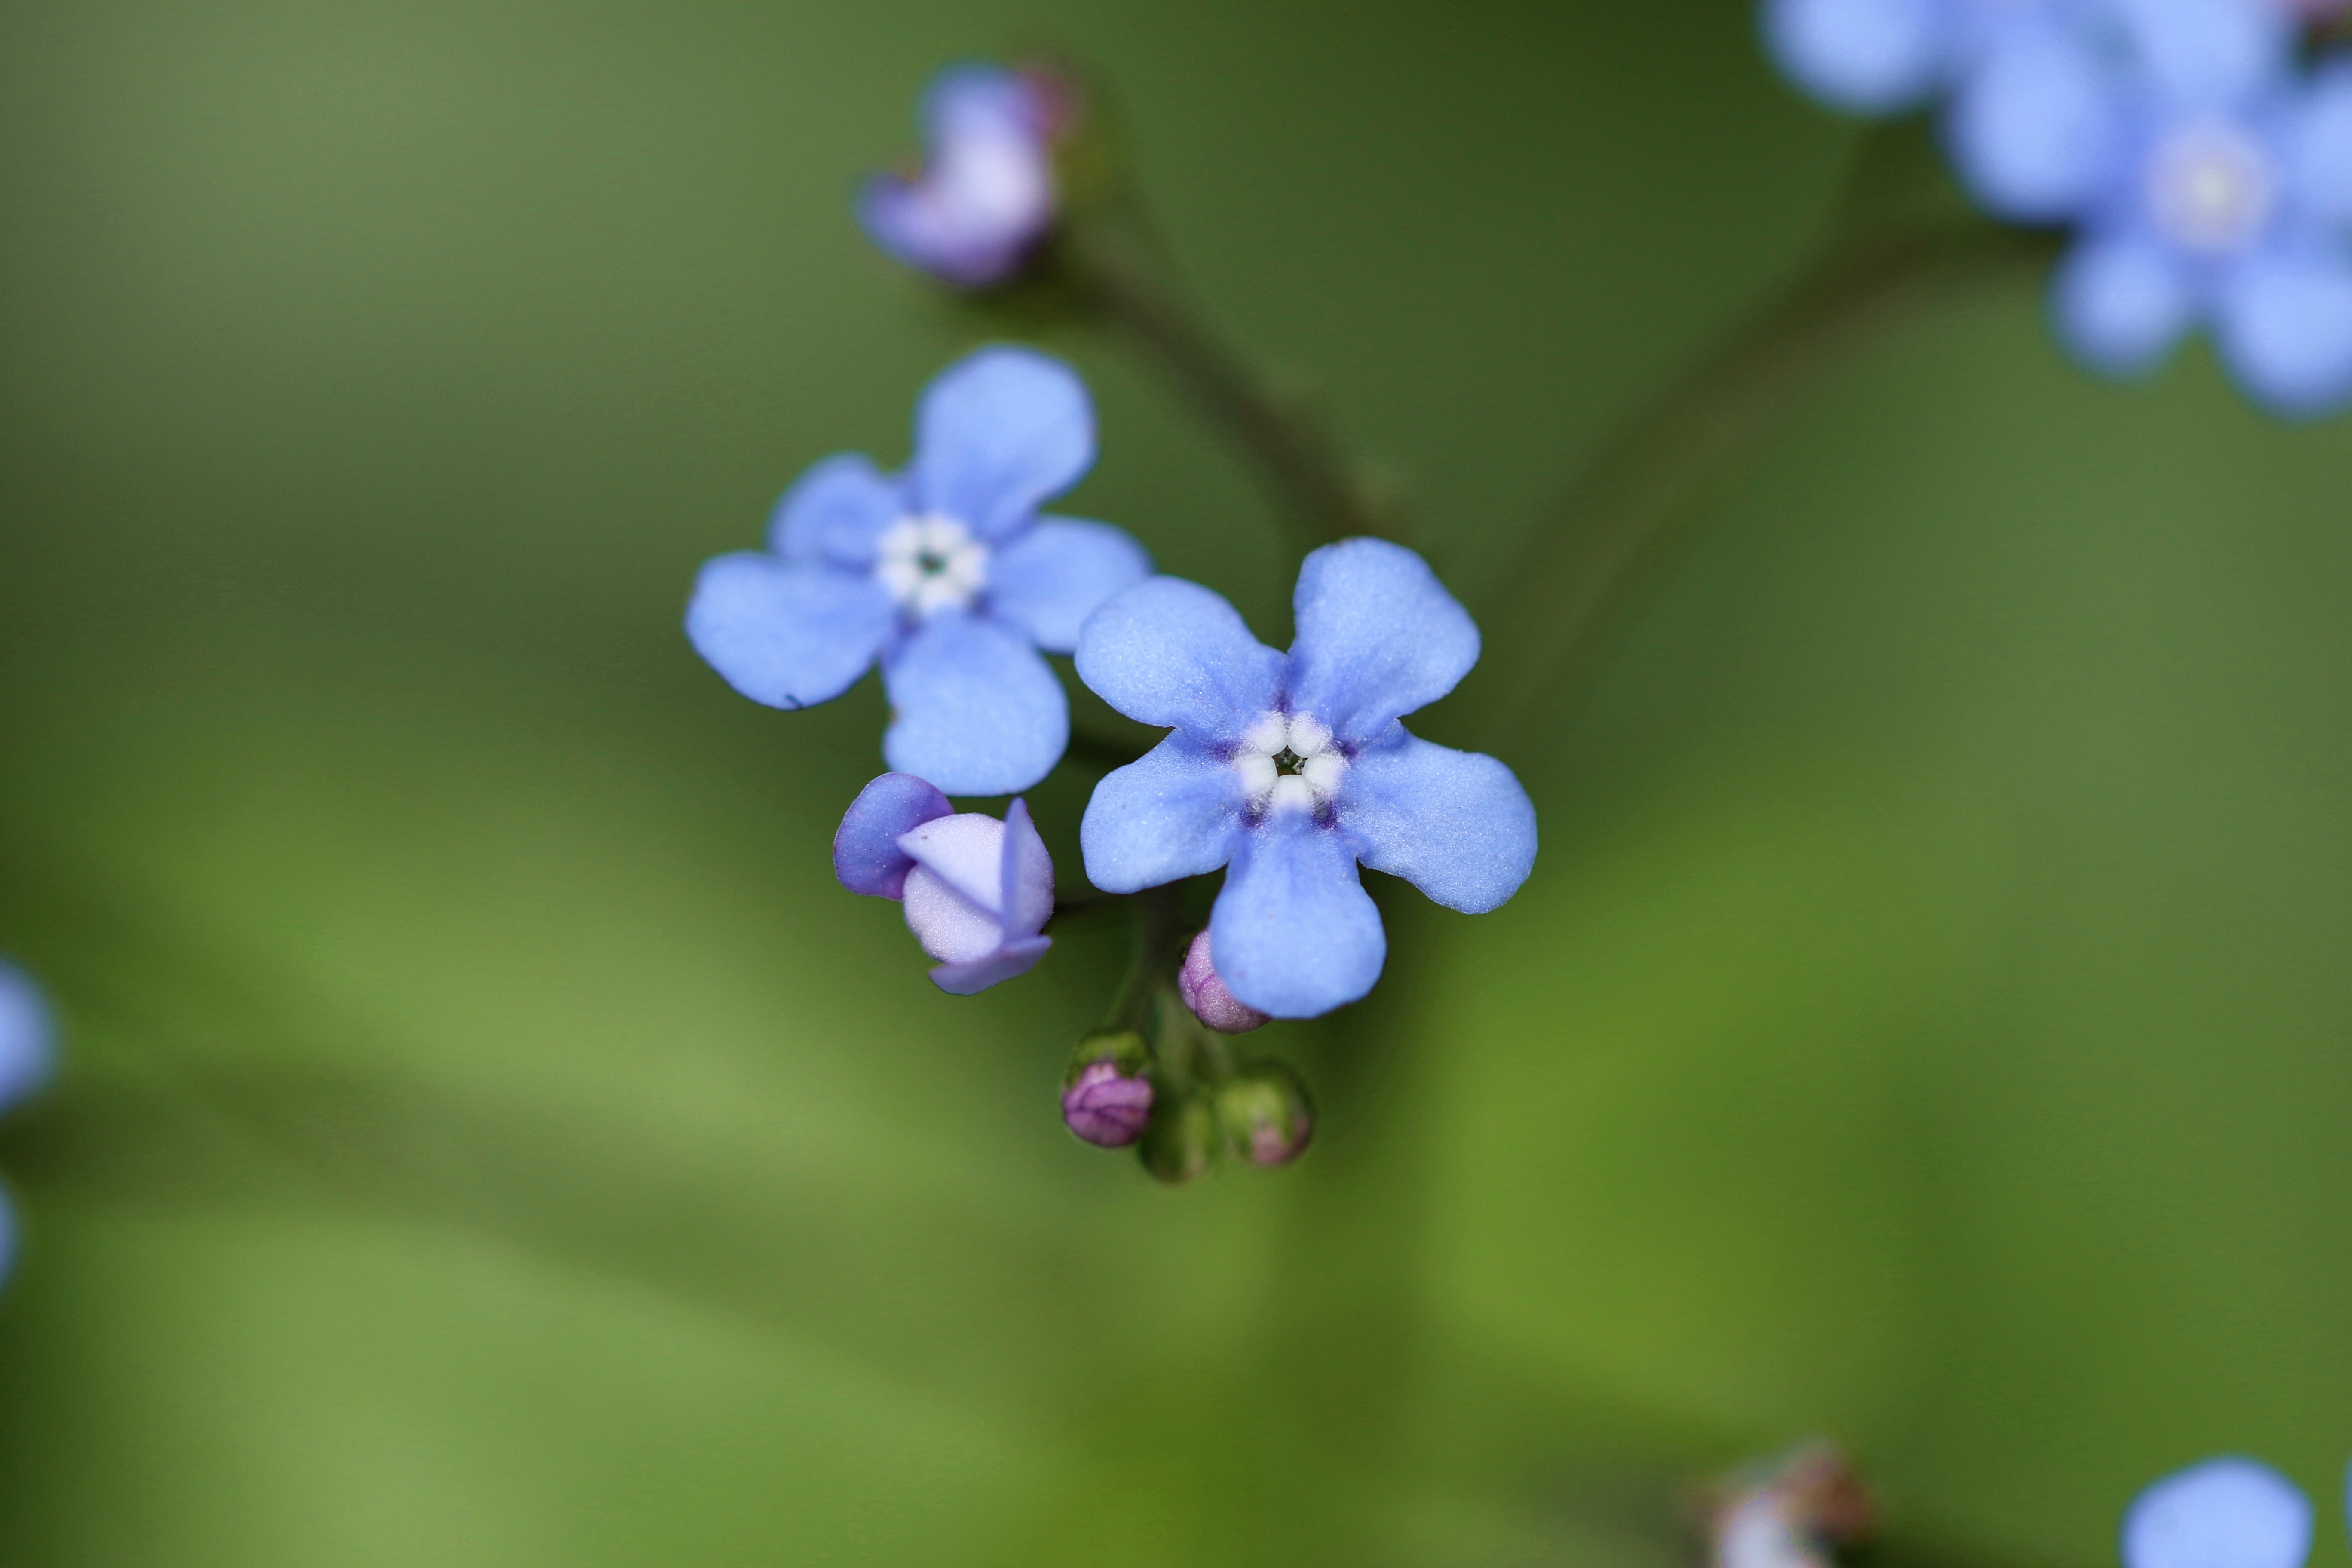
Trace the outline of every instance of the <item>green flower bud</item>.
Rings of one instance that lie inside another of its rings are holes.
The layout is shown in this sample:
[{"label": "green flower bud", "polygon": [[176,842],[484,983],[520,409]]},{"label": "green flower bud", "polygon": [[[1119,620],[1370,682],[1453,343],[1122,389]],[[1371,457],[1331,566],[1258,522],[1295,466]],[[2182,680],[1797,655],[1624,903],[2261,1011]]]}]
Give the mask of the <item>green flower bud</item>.
[{"label": "green flower bud", "polygon": [[1314,1111],[1303,1080],[1286,1065],[1265,1060],[1243,1068],[1221,1084],[1215,1093],[1216,1114],[1225,1141],[1236,1155],[1260,1166],[1282,1165],[1299,1156],[1312,1140]]},{"label": "green flower bud", "polygon": [[1170,1184],[1183,1184],[1197,1179],[1209,1170],[1217,1153],[1220,1139],[1216,1115],[1208,1100],[1196,1096],[1180,1098],[1163,1093],[1141,1141],[1140,1152],[1146,1167],[1156,1179]]}]

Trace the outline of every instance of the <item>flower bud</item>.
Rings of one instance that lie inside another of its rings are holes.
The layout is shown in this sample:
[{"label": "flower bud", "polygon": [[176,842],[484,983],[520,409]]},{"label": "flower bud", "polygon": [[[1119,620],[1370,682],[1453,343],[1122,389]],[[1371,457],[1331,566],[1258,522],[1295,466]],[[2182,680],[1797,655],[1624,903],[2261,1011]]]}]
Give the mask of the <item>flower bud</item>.
[{"label": "flower bud", "polygon": [[1269,1022],[1269,1016],[1247,1005],[1233,995],[1213,969],[1210,932],[1204,930],[1196,935],[1190,945],[1179,974],[1179,990],[1185,1003],[1205,1026],[1223,1034],[1241,1034],[1254,1030]]},{"label": "flower bud", "polygon": [[1312,1106],[1303,1083],[1288,1067],[1269,1060],[1244,1068],[1220,1086],[1215,1093],[1216,1113],[1226,1142],[1237,1155],[1261,1166],[1283,1165],[1302,1154],[1311,1141],[1314,1121]]},{"label": "flower bud", "polygon": [[1149,1075],[1149,1052],[1140,1036],[1129,1031],[1094,1033],[1082,1041],[1065,1082],[1061,1104],[1066,1126],[1080,1140],[1105,1148],[1120,1148],[1133,1143],[1144,1133],[1154,1101],[1154,1089]]},{"label": "flower bud", "polygon": [[1204,1098],[1192,1097],[1171,1101],[1162,1100],[1144,1134],[1140,1151],[1145,1166],[1155,1178],[1171,1185],[1191,1183],[1207,1172],[1215,1158],[1219,1138],[1216,1115]]}]

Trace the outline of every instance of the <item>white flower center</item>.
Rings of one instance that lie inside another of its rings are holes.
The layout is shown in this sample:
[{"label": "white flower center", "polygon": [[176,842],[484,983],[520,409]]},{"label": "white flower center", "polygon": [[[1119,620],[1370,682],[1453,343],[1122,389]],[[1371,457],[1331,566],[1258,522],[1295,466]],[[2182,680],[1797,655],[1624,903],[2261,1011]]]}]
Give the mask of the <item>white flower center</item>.
[{"label": "white flower center", "polygon": [[901,518],[883,533],[878,542],[875,575],[898,605],[919,619],[944,610],[966,607],[987,584],[990,547],[974,538],[964,522],[940,514]]},{"label": "white flower center", "polygon": [[1253,723],[1241,739],[1232,764],[1242,777],[1250,806],[1265,811],[1308,809],[1332,801],[1349,763],[1333,742],[1330,731],[1307,713],[1286,715],[1269,710]]},{"label": "white flower center", "polygon": [[2178,130],[2158,145],[2147,166],[2145,184],[2147,202],[2158,228],[2170,239],[2187,248],[2217,254],[2238,249],[2256,236],[2269,217],[2276,197],[2277,181],[2269,156],[2258,142],[2238,128],[2221,121],[2200,121]]}]

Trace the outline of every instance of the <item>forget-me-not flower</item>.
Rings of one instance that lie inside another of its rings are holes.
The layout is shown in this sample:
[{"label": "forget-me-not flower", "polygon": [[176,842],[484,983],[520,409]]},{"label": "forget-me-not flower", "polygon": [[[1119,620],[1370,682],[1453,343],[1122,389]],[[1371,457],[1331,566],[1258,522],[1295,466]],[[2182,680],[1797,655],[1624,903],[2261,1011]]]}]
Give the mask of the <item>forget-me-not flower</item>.
[{"label": "forget-me-not flower", "polygon": [[1109,773],[1095,790],[1081,825],[1087,874],[1106,891],[1128,892],[1231,866],[1209,925],[1214,969],[1234,998],[1275,1017],[1310,1017],[1364,996],[1379,978],[1386,945],[1379,912],[1359,881],[1358,863],[1409,879],[1438,903],[1472,913],[1496,909],[1529,875],[1538,845],[1534,810],[1517,779],[1496,759],[1434,745],[1410,735],[1397,721],[1449,692],[1477,661],[1477,627],[1412,551],[1365,537],[1317,550],[1304,563],[1294,596],[1296,640],[1286,655],[1259,645],[1227,601],[1192,582],[1157,576],[1108,601],[1085,626],[1076,659],[1082,680],[1125,715],[1173,731],[1142,759]]},{"label": "forget-me-not flower", "polygon": [[989,65],[964,65],[940,72],[926,92],[923,115],[929,144],[925,167],[914,177],[877,174],[864,186],[858,204],[859,217],[876,244],[898,259],[961,287],[982,288],[1011,277],[1046,233],[1055,214],[1052,146],[1060,116],[1057,96],[1034,75]]},{"label": "forget-me-not flower", "polygon": [[1038,515],[1039,504],[1076,482],[1095,458],[1094,413],[1083,384],[1066,365],[1033,351],[996,346],[970,354],[933,381],[919,405],[914,461],[899,475],[883,475],[863,456],[836,456],[813,467],[777,504],[766,550],[719,556],[703,567],[686,619],[692,645],[741,694],[776,708],[799,709],[838,697],[879,657],[894,715],[883,746],[889,765],[959,795],[1007,795],[1036,784],[1057,763],[1067,742],[1068,704],[1060,682],[1039,651],[1072,652],[1084,620],[1106,597],[1150,574],[1150,557],[1126,532],[1104,523]]},{"label": "forget-me-not flower", "polygon": [[2303,1568],[2313,1539],[2313,1510],[2300,1490],[2273,1468],[2247,1458],[2226,1457],[2210,1459],[2152,1483],[2129,1506],[2123,1523],[2120,1545],[2124,1568]]},{"label": "forget-me-not flower", "polygon": [[850,891],[902,901],[908,924],[927,953],[940,963],[929,974],[940,990],[970,995],[1029,971],[1053,944],[1041,931],[1055,905],[1053,865],[1024,801],[1015,798],[1003,821],[979,814],[958,814],[937,787],[919,778],[894,772],[873,780],[852,804],[835,838],[834,859],[837,879]]},{"label": "forget-me-not flower", "polygon": [[[1787,75],[1819,101],[1857,113],[1880,114],[1912,108],[1939,94],[1963,91],[1980,72],[2011,68],[2055,35],[2098,28],[2108,19],[2112,0],[1763,0],[1762,25],[1767,47]],[[2234,6],[2261,0],[2224,0]]]},{"label": "forget-me-not flower", "polygon": [[[54,1064],[55,1033],[51,1015],[41,991],[27,974],[5,960],[0,960],[0,1110],[14,1106],[44,1084]],[[13,1211],[0,1192],[0,1277],[5,1277],[13,1265],[16,1244],[16,1228]]]}]

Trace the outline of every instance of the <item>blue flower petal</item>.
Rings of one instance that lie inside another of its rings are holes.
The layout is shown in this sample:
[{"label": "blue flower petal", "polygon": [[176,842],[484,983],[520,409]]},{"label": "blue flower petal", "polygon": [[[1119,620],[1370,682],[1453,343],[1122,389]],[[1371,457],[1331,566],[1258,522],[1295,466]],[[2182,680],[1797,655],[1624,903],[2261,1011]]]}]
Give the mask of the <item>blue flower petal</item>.
[{"label": "blue flower petal", "polygon": [[1067,744],[1068,720],[1066,696],[1045,658],[1014,630],[990,619],[950,612],[932,616],[884,661],[885,682],[897,714],[885,738],[885,755],[893,769],[927,778],[947,793],[968,795],[1007,795],[1034,786],[1052,770]]},{"label": "blue flower petal", "polygon": [[2302,1568],[2312,1542],[2313,1515],[2309,1503],[2295,1487],[2269,1467],[2242,1458],[2220,1458],[2204,1462],[2149,1485],[2132,1503],[2124,1521],[2121,1542],[2124,1568]]},{"label": "blue flower petal", "polygon": [[2044,220],[2074,215],[2102,192],[2122,150],[2123,100],[2111,70],[2078,37],[2054,25],[2019,23],[2005,30],[1954,97],[1946,133],[1959,174],[1979,201],[1995,213],[2016,219]]},{"label": "blue flower petal", "polygon": [[1048,111],[1035,90],[1022,74],[995,66],[965,66],[940,73],[926,94],[925,115],[929,143],[925,169],[912,181],[887,174],[868,181],[857,199],[858,216],[877,246],[898,259],[967,288],[999,282],[1014,270],[1051,222],[1054,207]]},{"label": "blue flower petal", "polygon": [[1025,349],[993,346],[971,354],[939,376],[925,392],[918,415],[915,461],[909,472],[910,487],[920,508],[961,520],[983,539],[998,539],[1031,519],[1040,503],[1073,485],[1090,467],[1095,458],[1094,415],[1087,391],[1076,374],[1058,361]]},{"label": "blue flower petal", "polygon": [[1284,657],[1258,643],[1231,604],[1203,586],[1165,575],[1150,579],[1109,599],[1084,624],[1076,650],[1076,668],[1085,684],[1119,711],[1144,723],[1181,729],[1200,741],[1231,741],[1276,702],[1280,693]]},{"label": "blue flower petal", "polygon": [[1009,942],[989,955],[971,961],[941,964],[929,971],[929,977],[940,989],[951,994],[971,995],[1031,970],[1053,944],[1051,937],[1034,936]]},{"label": "blue flower petal", "polygon": [[1385,959],[1385,935],[1376,906],[1360,884],[1353,847],[1340,832],[1322,826],[1307,811],[1282,811],[1243,836],[1211,916],[1212,956],[1216,972],[1235,998],[1276,1017],[1312,1017],[1363,997],[1377,982]]},{"label": "blue flower petal", "polygon": [[1483,913],[1498,907],[1513,895],[1531,873],[1538,844],[1533,804],[1509,768],[1492,756],[1453,750],[1421,740],[1398,729],[1396,741],[1360,752],[1342,779],[1339,816],[1366,867],[1408,879],[1433,901],[1467,913]]},{"label": "blue flower petal", "polygon": [[877,537],[908,511],[901,485],[896,479],[883,476],[863,455],[843,454],[824,459],[808,469],[781,498],[772,516],[768,540],[772,552],[794,562],[828,561],[846,568],[863,569],[874,563]]},{"label": "blue flower petal", "polygon": [[2157,89],[2172,101],[2220,106],[2242,103],[2282,78],[2292,62],[2294,20],[2288,5],[2251,3],[2247,0],[2106,0],[2125,24],[2140,70]]},{"label": "blue flower petal", "polygon": [[837,697],[865,672],[891,632],[896,615],[887,592],[870,578],[824,566],[786,563],[766,553],[740,552],[715,558],[703,567],[688,610],[685,629],[694,647],[737,691],[759,702],[788,710],[810,706]]},{"label": "blue flower petal", "polygon": [[[0,1110],[16,1104],[46,1082],[54,1067],[55,1030],[53,1018],[41,989],[24,971],[5,961],[0,961]],[[0,1275],[5,1271],[5,1251],[0,1248]]]},{"label": "blue flower petal", "polygon": [[2288,175],[2299,203],[2315,216],[2339,225],[2352,222],[2352,64],[2338,63],[2316,70],[2294,110],[2288,141]]},{"label": "blue flower petal", "polygon": [[2250,258],[2226,279],[2219,304],[2217,339],[2222,359],[2243,389],[2274,412],[2291,416],[2313,416],[2333,411],[2352,397],[2352,267],[2338,254],[2281,254]]},{"label": "blue flower petal", "polygon": [[989,591],[994,613],[1024,626],[1040,647],[1058,654],[1074,652],[1084,621],[1107,599],[1152,574],[1150,555],[1125,531],[1104,523],[1046,516],[1008,542],[989,563]]},{"label": "blue flower petal", "polygon": [[2113,374],[2137,374],[2158,363],[2191,325],[2199,303],[2192,279],[2169,249],[2136,233],[2091,237],[2076,245],[2053,277],[2050,306],[2056,331],[2074,354],[2093,368]]},{"label": "blue flower petal", "polygon": [[1241,828],[1244,784],[1234,768],[1181,731],[1171,735],[1140,760],[1111,772],[1096,786],[1081,822],[1081,844],[1087,879],[1106,892],[1126,893],[1213,870],[1229,861]]},{"label": "blue flower petal", "polygon": [[1445,696],[1475,664],[1480,649],[1479,632],[1471,618],[1414,552],[1384,541],[1360,537],[1318,549],[1307,557],[1294,595],[1296,635],[1290,657],[1289,694],[1292,710],[1311,714],[1345,740],[1374,739],[1391,721]]},{"label": "blue flower petal", "polygon": [[1834,107],[1864,113],[1885,113],[1906,107],[1927,96],[1949,68],[1953,41],[1945,5],[1937,0],[1767,0],[1762,17],[1767,47],[1787,75],[1811,96]]},{"label": "blue flower petal", "polygon": [[897,900],[903,897],[906,877],[916,862],[898,844],[898,837],[923,824],[953,815],[953,808],[942,793],[926,780],[903,773],[887,773],[868,783],[845,814],[834,842],[833,854],[837,880],[852,892]]},{"label": "blue flower petal", "polygon": [[1055,911],[1055,873],[1051,858],[1024,799],[1014,799],[1006,813],[1001,871],[1002,886],[1000,907],[1008,939],[1034,938]]}]

